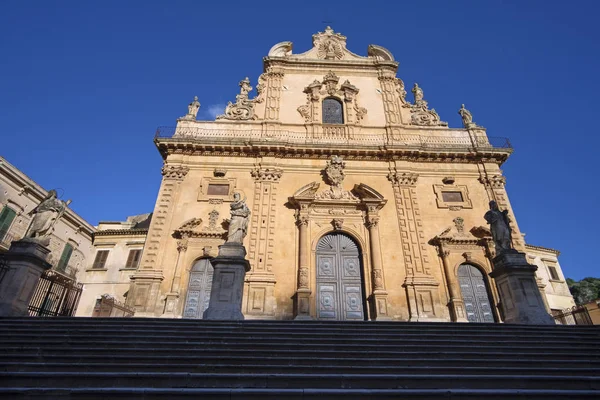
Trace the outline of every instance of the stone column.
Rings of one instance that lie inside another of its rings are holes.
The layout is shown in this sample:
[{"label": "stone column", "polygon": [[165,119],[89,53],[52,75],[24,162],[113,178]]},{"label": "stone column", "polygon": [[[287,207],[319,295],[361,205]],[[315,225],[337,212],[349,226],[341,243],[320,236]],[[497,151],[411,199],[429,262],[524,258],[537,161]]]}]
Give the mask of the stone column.
[{"label": "stone column", "polygon": [[378,320],[389,320],[391,319],[388,314],[387,297],[388,293],[385,289],[381,252],[380,238],[378,224],[379,220],[379,216],[375,215],[369,215],[367,219],[367,223],[366,225],[369,231],[370,251],[371,258],[372,280],[373,295],[372,296],[371,308],[373,319]]},{"label": "stone column", "polygon": [[298,215],[296,223],[299,229],[299,257],[298,280],[296,298],[296,302],[295,319],[313,319],[310,315],[310,299],[311,295],[309,274],[310,256],[310,249],[308,235],[308,227],[309,219],[307,215]]},{"label": "stone column", "polygon": [[494,269],[489,275],[494,278],[499,294],[503,311],[505,323],[543,325],[555,325],[554,319],[548,313],[537,285],[535,273],[538,267],[527,263],[525,254],[515,251],[506,251],[493,258]]},{"label": "stone column", "polygon": [[246,272],[250,270],[250,263],[245,259],[246,251],[242,244],[234,243],[225,243],[219,247],[219,255],[212,260],[214,272],[209,306],[205,311],[203,315],[203,319],[210,320],[244,320],[244,316],[241,311],[244,285],[244,280]]},{"label": "stone column", "polygon": [[456,278],[456,276],[449,263],[448,257],[449,255],[449,251],[444,249],[444,245],[440,243],[440,247],[439,248],[448,287],[449,295],[450,299],[449,304],[450,311],[453,322],[468,322],[466,316],[464,303],[460,289],[459,283]]},{"label": "stone column", "polygon": [[175,318],[179,316],[178,308],[180,295],[181,273],[181,269],[180,267],[181,261],[187,249],[188,242],[188,238],[183,238],[177,241],[177,246],[178,254],[173,278],[170,290],[165,296],[165,308],[162,317],[167,318]]},{"label": "stone column", "polygon": [[29,316],[28,307],[42,273],[51,268],[51,264],[45,261],[51,250],[32,240],[21,240],[13,242],[9,250],[4,255],[7,270],[0,284],[0,316],[5,317],[18,317]]}]

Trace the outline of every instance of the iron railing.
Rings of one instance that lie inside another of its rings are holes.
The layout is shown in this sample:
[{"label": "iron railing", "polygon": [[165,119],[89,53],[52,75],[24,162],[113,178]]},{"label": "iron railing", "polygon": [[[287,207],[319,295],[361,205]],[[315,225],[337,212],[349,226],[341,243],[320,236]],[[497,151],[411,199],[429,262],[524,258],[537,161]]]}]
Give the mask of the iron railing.
[{"label": "iron railing", "polygon": [[135,310],[128,307],[118,301],[113,297],[107,294],[103,294],[96,302],[93,312],[92,317],[134,317]]},{"label": "iron railing", "polygon": [[4,253],[0,253],[0,284],[10,269],[8,261],[5,256]]},{"label": "iron railing", "polygon": [[74,316],[78,305],[83,288],[83,284],[79,283],[72,279],[53,270],[47,270],[42,274],[29,304],[28,310],[30,316]]},{"label": "iron railing", "polygon": [[563,310],[554,310],[552,314],[557,324],[566,325],[593,325],[593,323],[587,308],[583,306],[575,306],[571,308]]},{"label": "iron railing", "polygon": [[158,127],[155,135],[155,139],[167,138],[176,141],[186,142],[193,141],[209,142],[211,144],[232,144],[245,145],[252,144],[291,145],[310,145],[329,144],[339,146],[350,146],[383,147],[429,150],[500,150],[511,151],[512,147],[509,140],[503,137],[489,137],[481,132],[473,134],[463,130],[454,130],[437,135],[375,133],[363,132],[357,133],[352,131],[346,126],[337,126],[333,128],[323,125],[323,129],[319,132],[313,133],[279,130],[262,130],[258,129],[250,130],[208,128],[196,127]]}]

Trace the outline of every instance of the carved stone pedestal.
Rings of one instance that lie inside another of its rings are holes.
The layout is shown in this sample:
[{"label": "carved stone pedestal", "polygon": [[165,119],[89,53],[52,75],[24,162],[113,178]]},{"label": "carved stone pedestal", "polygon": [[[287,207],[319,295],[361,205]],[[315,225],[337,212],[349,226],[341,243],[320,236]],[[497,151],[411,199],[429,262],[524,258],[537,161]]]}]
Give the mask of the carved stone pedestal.
[{"label": "carved stone pedestal", "polygon": [[223,245],[219,246],[219,255],[212,260],[214,271],[210,300],[208,309],[203,313],[203,319],[212,320],[244,320],[244,316],[241,312],[245,274],[250,270],[250,263],[245,259],[246,251],[243,245],[234,243],[226,243]]},{"label": "carved stone pedestal", "polygon": [[310,301],[311,293],[310,289],[306,289],[300,288],[302,289],[298,289],[295,298],[295,320],[311,320],[313,319],[310,314]]},{"label": "carved stone pedestal", "polygon": [[537,267],[527,263],[525,254],[515,251],[502,253],[493,259],[494,269],[489,275],[495,280],[503,308],[505,318],[504,323],[523,324],[542,325],[546,324],[551,325],[555,324],[554,320],[546,311],[543,300],[537,285],[535,274]]},{"label": "carved stone pedestal", "polygon": [[375,290],[370,300],[371,312],[371,319],[378,321],[387,321],[392,320],[388,313],[388,307],[387,298],[388,294],[387,291],[379,290]]},{"label": "carved stone pedestal", "polygon": [[0,316],[7,317],[20,317],[29,315],[28,310],[29,303],[34,293],[40,278],[43,272],[51,268],[51,264],[46,261],[46,257],[50,252],[50,250],[38,242],[30,240],[21,240],[13,242],[10,249],[5,255],[5,259],[8,264],[8,269],[4,277],[0,283]]},{"label": "carved stone pedestal", "polygon": [[179,297],[180,297],[179,293],[175,292],[170,292],[165,295],[165,307],[164,312],[161,316],[161,318],[181,318],[181,316],[176,314],[179,302]]}]

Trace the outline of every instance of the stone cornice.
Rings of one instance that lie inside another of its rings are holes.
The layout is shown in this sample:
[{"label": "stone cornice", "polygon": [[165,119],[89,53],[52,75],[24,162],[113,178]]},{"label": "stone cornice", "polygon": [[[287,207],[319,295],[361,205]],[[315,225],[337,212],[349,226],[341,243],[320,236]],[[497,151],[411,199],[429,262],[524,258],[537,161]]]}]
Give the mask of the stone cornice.
[{"label": "stone cornice", "polygon": [[560,251],[555,249],[539,246],[529,244],[525,244],[525,248],[527,249],[534,250],[545,251],[553,253],[557,256],[561,255],[560,254]]},{"label": "stone cornice", "polygon": [[164,160],[169,154],[240,157],[277,156],[284,158],[328,159],[333,154],[337,154],[349,160],[402,160],[419,162],[492,163],[503,164],[512,153],[512,149],[492,148],[485,150],[462,149],[442,150],[413,149],[403,146],[364,146],[332,144],[305,144],[297,145],[279,144],[270,142],[258,143],[243,142],[237,143],[210,143],[180,138],[156,138],[155,143]]},{"label": "stone cornice", "polygon": [[109,229],[105,230],[101,230],[94,232],[94,237],[103,236],[146,236],[148,232],[148,229]]}]

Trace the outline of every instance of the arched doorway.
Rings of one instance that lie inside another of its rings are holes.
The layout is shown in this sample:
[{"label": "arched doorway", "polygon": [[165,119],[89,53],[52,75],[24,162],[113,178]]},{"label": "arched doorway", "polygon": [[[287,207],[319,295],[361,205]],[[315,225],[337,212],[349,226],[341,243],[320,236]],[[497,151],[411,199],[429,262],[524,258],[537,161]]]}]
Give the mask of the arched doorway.
[{"label": "arched doorway", "polygon": [[322,236],[317,245],[316,251],[317,319],[323,320],[365,320],[366,313],[364,308],[366,303],[364,295],[360,251],[358,244],[346,234],[335,232]]},{"label": "arched doorway", "polygon": [[492,310],[488,289],[482,272],[476,267],[470,264],[461,264],[458,269],[458,275],[462,296],[465,306],[468,322],[487,322],[491,323],[495,322]]},{"label": "arched doorway", "polygon": [[213,268],[209,259],[205,258],[196,261],[191,270],[185,306],[183,314],[183,318],[202,319],[204,311],[208,308],[210,297],[213,275]]}]

